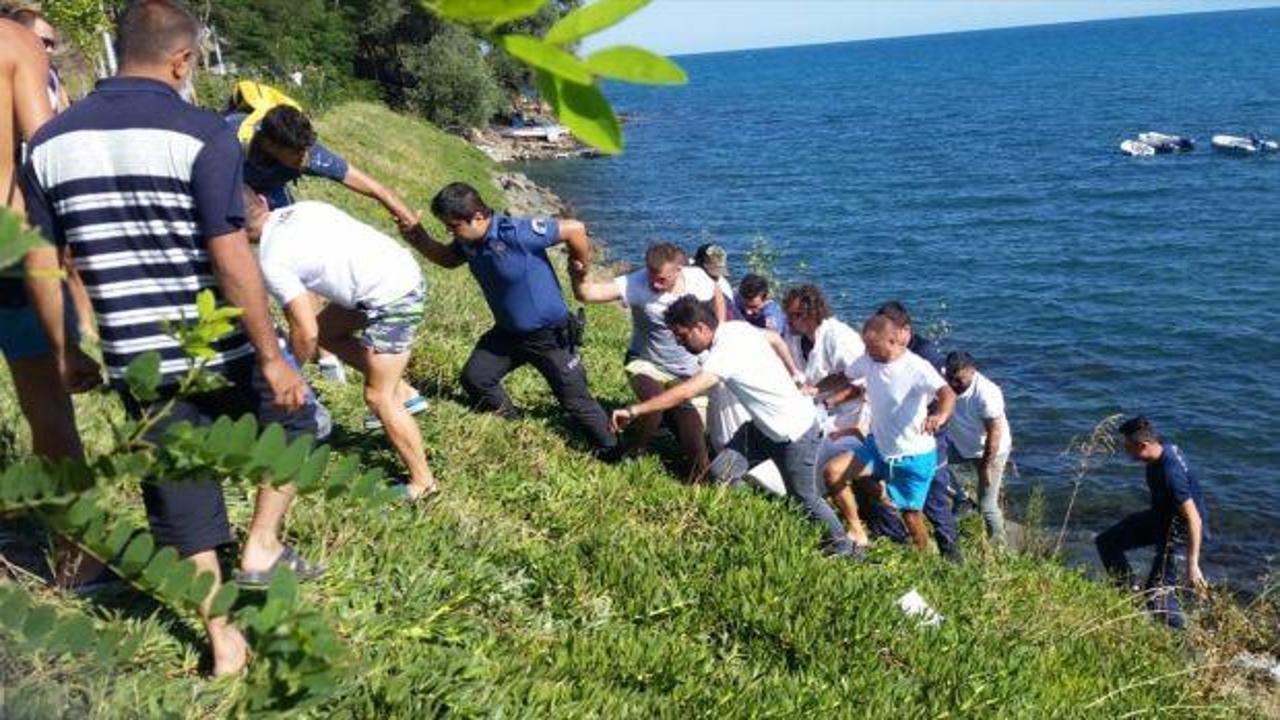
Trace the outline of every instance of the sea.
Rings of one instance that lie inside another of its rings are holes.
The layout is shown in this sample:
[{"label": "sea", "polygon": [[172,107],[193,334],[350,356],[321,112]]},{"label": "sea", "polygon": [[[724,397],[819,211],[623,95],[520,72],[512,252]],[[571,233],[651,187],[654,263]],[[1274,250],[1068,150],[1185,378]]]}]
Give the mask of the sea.
[{"label": "sea", "polygon": [[[912,311],[917,329],[940,337],[943,350],[967,350],[1004,390],[1016,449],[1005,498],[1014,518],[1031,516],[1055,540],[1061,529],[1069,558],[1093,563],[1093,534],[1148,503],[1143,467],[1117,453],[1079,451],[1079,442],[1110,415],[1143,413],[1184,450],[1205,491],[1213,540],[1202,553],[1209,580],[1260,588],[1280,552],[1280,155],[1230,158],[1209,149],[1212,134],[1280,136],[1280,9],[1068,24],[677,57],[691,80],[681,88],[608,85],[606,94],[625,117],[626,153],[616,157],[531,163],[521,169],[564,196],[614,260],[640,263],[647,244],[668,239],[689,249],[713,241],[728,248],[732,273],[742,275],[751,260],[768,265],[782,286],[809,280],[824,288],[840,318],[856,326],[882,301],[898,298]],[[1187,154],[1134,158],[1119,153],[1119,142],[1147,129],[1191,136],[1197,147]]]}]

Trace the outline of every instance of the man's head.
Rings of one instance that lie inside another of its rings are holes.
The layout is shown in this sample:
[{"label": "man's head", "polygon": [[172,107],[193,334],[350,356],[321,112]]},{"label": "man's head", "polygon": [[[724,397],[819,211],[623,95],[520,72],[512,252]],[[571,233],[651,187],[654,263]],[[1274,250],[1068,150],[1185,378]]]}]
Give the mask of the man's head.
[{"label": "man's head", "polygon": [[249,147],[249,154],[252,161],[259,162],[270,160],[296,170],[301,169],[306,161],[307,155],[317,139],[316,133],[308,117],[294,106],[280,105],[273,108],[264,115]]},{"label": "man's head", "polygon": [[694,264],[702,268],[712,279],[718,279],[726,276],[728,272],[727,259],[727,253],[722,246],[712,243],[707,243],[698,247],[694,256]]},{"label": "man's head", "polygon": [[674,244],[662,242],[650,245],[645,254],[645,263],[647,276],[650,289],[657,293],[665,293],[671,291],[678,283],[682,269],[686,263],[686,256],[683,250]]},{"label": "man's head", "polygon": [[246,232],[250,241],[256,243],[260,241],[263,229],[267,221],[270,212],[266,198],[261,195],[247,185],[242,185],[241,191],[245,206]]},{"label": "man's head", "polygon": [[825,319],[831,317],[832,313],[823,293],[815,284],[803,284],[789,289],[784,297],[783,306],[790,330],[811,340],[814,338],[817,329]]},{"label": "man's head", "polygon": [[465,183],[457,182],[448,185],[435,195],[431,203],[431,212],[450,232],[458,240],[473,242],[483,239],[488,231],[493,212],[474,188]]},{"label": "man's head", "polygon": [[970,354],[962,351],[957,351],[947,354],[945,361],[945,367],[947,382],[952,389],[958,395],[966,392],[972,383],[977,369],[976,362]]},{"label": "man's head", "polygon": [[710,306],[697,300],[694,296],[687,295],[675,301],[664,313],[664,321],[677,341],[687,350],[694,354],[702,353],[711,346],[718,323],[715,313]]},{"label": "man's head", "polygon": [[137,0],[120,15],[117,23],[116,44],[122,75],[146,77],[164,82],[178,90],[185,85],[195,68],[200,28],[198,21],[181,5],[171,0]]},{"label": "man's head", "polygon": [[14,11],[9,17],[10,19],[22,25],[36,35],[47,53],[52,54],[57,45],[57,34],[55,28],[38,12],[29,8],[24,8]]},{"label": "man's head", "polygon": [[864,324],[862,332],[867,354],[876,362],[885,363],[891,362],[899,358],[906,351],[906,343],[903,338],[900,327],[892,320],[884,315],[877,314],[870,317]]},{"label": "man's head", "polygon": [[1136,416],[1120,424],[1119,431],[1123,438],[1126,452],[1135,460],[1149,463],[1158,460],[1163,452],[1160,440],[1153,426],[1145,416]]},{"label": "man's head", "polygon": [[912,322],[911,317],[905,306],[899,301],[893,300],[882,304],[877,310],[875,314],[879,316],[883,316],[891,320],[903,336],[902,342],[904,346],[908,345],[912,338]]},{"label": "man's head", "polygon": [[742,312],[750,319],[755,319],[759,317],[769,300],[769,281],[762,276],[755,274],[746,274],[739,283],[738,291]]}]

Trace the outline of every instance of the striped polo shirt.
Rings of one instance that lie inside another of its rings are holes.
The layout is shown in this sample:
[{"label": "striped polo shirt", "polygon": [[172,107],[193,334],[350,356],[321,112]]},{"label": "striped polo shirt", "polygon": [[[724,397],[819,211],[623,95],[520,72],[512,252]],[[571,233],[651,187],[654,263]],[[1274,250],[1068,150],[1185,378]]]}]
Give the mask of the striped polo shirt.
[{"label": "striped polo shirt", "polygon": [[[33,138],[23,177],[30,222],[60,247],[69,248],[97,315],[107,373],[118,388],[128,363],[147,350],[160,352],[165,383],[172,383],[188,370],[190,361],[163,328],[163,322],[195,319],[197,293],[211,288],[222,304],[207,250],[207,240],[244,228],[240,142],[219,116],[185,103],[173,89],[158,81],[133,77],[103,79],[89,96],[43,126]],[[253,355],[245,334],[239,330],[215,343],[216,355],[207,362],[209,370],[220,371]]]}]

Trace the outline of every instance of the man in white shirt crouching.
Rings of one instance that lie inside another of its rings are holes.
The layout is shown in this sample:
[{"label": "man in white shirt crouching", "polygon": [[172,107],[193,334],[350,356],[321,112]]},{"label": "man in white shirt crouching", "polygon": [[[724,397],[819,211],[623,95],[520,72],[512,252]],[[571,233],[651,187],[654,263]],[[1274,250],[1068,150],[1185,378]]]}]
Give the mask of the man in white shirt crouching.
[{"label": "man in white shirt crouching", "polygon": [[[384,429],[409,472],[406,483],[397,487],[410,500],[435,492],[437,485],[428,464],[420,431],[406,404],[413,402],[415,393],[403,379],[415,333],[424,313],[425,285],[418,263],[407,248],[336,208],[320,202],[301,202],[270,212],[264,197],[244,188],[248,237],[260,246],[259,259],[268,289],[282,307],[289,324],[290,349],[300,365],[312,360],[321,346],[363,373],[365,402]],[[329,302],[318,313],[311,292]]]},{"label": "man in white shirt crouching", "polygon": [[[934,435],[945,425],[954,408],[955,394],[932,365],[906,348],[905,339],[898,326],[888,317],[876,314],[865,323],[862,333],[867,352],[845,370],[850,381],[866,380],[865,393],[871,416],[870,433],[863,445],[842,459],[849,464],[838,483],[828,483],[828,488],[849,529],[853,542],[860,547],[868,539],[858,516],[855,498],[849,483],[858,480],[873,486],[878,480],[885,486],[867,488],[871,497],[898,509],[916,547],[923,550],[928,547],[928,536],[922,511],[935,473],[938,460]],[[931,415],[928,406],[936,400],[936,408]]]},{"label": "man in white shirt crouching", "polygon": [[638,417],[668,410],[712,389],[721,381],[751,417],[735,434],[728,447],[747,457],[750,466],[769,458],[780,470],[788,496],[800,502],[811,520],[824,526],[827,536],[822,545],[825,551],[835,555],[855,557],[854,549],[842,525],[818,488],[814,462],[821,437],[811,399],[802,393],[785,366],[786,345],[777,334],[762,332],[744,321],[718,322],[714,310],[689,295],[674,302],[664,313],[665,323],[678,342],[694,356],[707,352],[699,373],[654,397],[626,408],[613,411],[612,424],[617,432]]},{"label": "man in white shirt crouching", "polygon": [[979,503],[988,535],[996,546],[1004,547],[1007,542],[1004,519],[1000,503],[1000,495],[1005,469],[1013,446],[1002,389],[978,370],[974,358],[966,352],[952,352],[946,358],[947,382],[957,395],[956,407],[949,426],[948,440],[951,448],[961,461],[956,466],[957,470],[976,470]]}]

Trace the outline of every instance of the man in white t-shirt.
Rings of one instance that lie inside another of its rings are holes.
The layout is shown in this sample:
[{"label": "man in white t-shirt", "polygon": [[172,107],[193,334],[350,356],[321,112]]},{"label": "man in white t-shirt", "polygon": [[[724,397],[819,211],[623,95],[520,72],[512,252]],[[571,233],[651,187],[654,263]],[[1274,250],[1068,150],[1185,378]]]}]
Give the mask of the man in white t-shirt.
[{"label": "man in white t-shirt", "polygon": [[[438,489],[428,464],[420,432],[409,407],[416,395],[403,379],[416,329],[424,313],[425,285],[418,263],[407,248],[332,206],[317,202],[303,202],[269,211],[265,198],[245,187],[247,229],[250,240],[260,245],[259,259],[268,290],[280,304],[289,323],[289,342],[293,355],[301,365],[313,359],[321,346],[363,373],[365,403],[383,427],[409,472],[407,482],[396,487],[409,499],[418,499]],[[312,293],[329,302],[318,312]]]},{"label": "man in white t-shirt", "polygon": [[951,352],[946,359],[947,382],[957,396],[956,407],[949,424],[948,437],[951,448],[960,461],[955,468],[976,471],[979,503],[988,535],[997,546],[1004,546],[1007,541],[1000,501],[1000,493],[1005,469],[1012,446],[1012,441],[1001,388],[977,370],[975,359],[966,352]]},{"label": "man in white t-shirt", "polygon": [[817,488],[815,461],[820,435],[810,399],[801,393],[786,366],[788,355],[783,340],[775,333],[763,332],[742,321],[719,322],[711,308],[691,297],[683,297],[672,304],[665,314],[664,321],[680,344],[696,356],[706,352],[700,372],[655,397],[612,413],[612,424],[618,431],[637,418],[674,408],[722,382],[751,416],[730,442],[728,447],[746,457],[748,467],[769,458],[779,468],[788,496],[802,503],[809,518],[825,527],[827,536],[823,543],[824,551],[841,556],[858,557],[840,522]]},{"label": "man in white t-shirt", "polygon": [[[898,509],[913,541],[919,550],[928,547],[928,536],[922,511],[937,467],[936,433],[946,424],[955,404],[955,395],[941,376],[927,361],[907,350],[904,338],[892,319],[876,314],[864,324],[862,333],[867,352],[846,370],[849,381],[866,381],[865,395],[871,414],[870,433],[861,447],[837,460],[848,464],[841,480],[827,486],[849,529],[849,535],[856,545],[866,544],[868,539],[857,512],[857,504],[849,483],[855,480],[884,482],[883,490],[874,488],[867,490],[874,501],[891,504]],[[935,409],[930,413],[930,403],[935,401]]]},{"label": "man in white t-shirt", "polygon": [[[630,310],[632,317],[632,334],[626,357],[625,370],[637,399],[646,400],[698,373],[698,359],[678,343],[664,321],[664,313],[679,298],[690,295],[700,301],[713,303],[719,319],[725,318],[726,302],[722,287],[701,268],[687,264],[684,251],[671,243],[654,243],[646,251],[644,268],[606,281],[590,281],[581,264],[571,264],[571,277],[574,294],[581,302],[600,303],[619,301]],[[665,416],[674,428],[685,460],[688,464],[686,477],[695,483],[705,477],[709,461],[705,438],[707,396],[699,396],[666,412]],[[643,450],[663,419],[663,414],[654,414],[639,421],[629,450]]]}]

